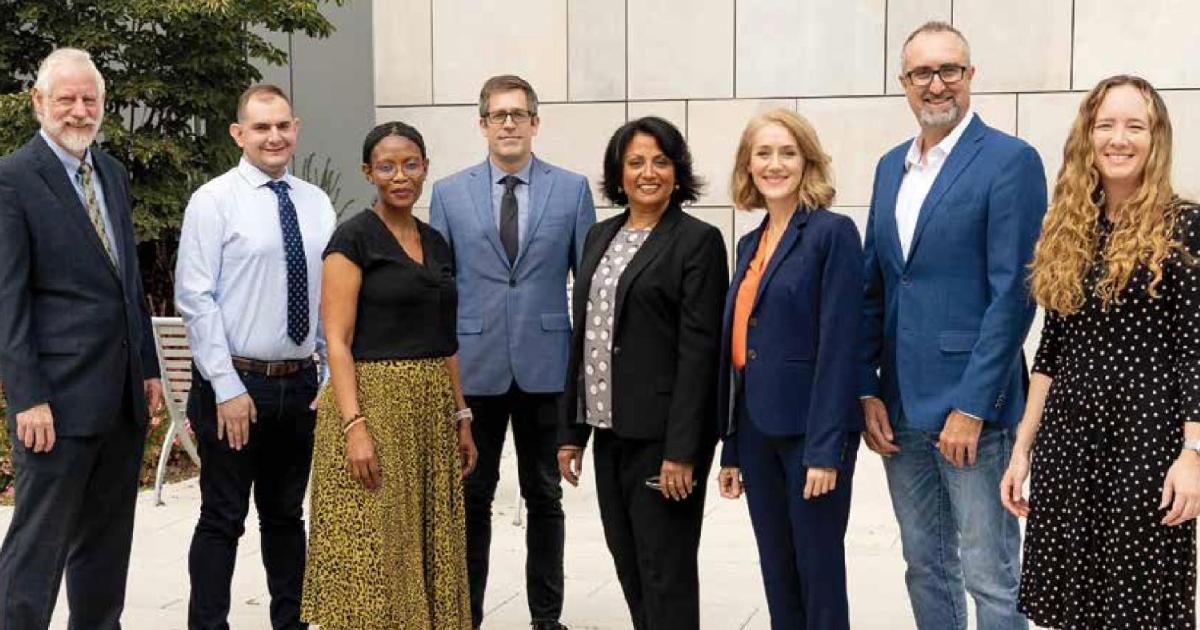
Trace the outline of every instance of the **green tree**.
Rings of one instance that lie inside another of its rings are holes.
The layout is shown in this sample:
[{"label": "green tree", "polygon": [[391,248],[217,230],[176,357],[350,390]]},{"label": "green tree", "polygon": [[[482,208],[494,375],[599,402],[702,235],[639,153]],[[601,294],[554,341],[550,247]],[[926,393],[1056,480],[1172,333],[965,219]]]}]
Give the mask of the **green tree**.
[{"label": "green tree", "polygon": [[24,144],[36,130],[28,93],[41,60],[56,47],[71,46],[88,50],[107,80],[107,98],[101,145],[129,168],[133,185],[135,234],[139,242],[139,258],[153,309],[160,314],[173,311],[171,281],[179,224],[189,196],[200,183],[230,168],[240,154],[227,132],[241,90],[262,78],[255,64],[283,65],[288,54],[262,37],[262,32],[298,33],[317,38],[330,36],[334,28],[321,13],[321,4],[343,4],[345,0],[0,0],[0,156]]}]

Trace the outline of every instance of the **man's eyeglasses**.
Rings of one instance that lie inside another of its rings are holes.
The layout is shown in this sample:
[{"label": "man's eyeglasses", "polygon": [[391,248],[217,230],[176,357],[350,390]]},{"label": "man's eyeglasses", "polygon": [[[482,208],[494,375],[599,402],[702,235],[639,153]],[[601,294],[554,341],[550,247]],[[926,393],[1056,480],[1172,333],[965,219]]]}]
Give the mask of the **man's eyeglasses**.
[{"label": "man's eyeglasses", "polygon": [[398,166],[394,163],[390,161],[384,161],[372,165],[372,170],[380,176],[391,179],[396,173],[398,169],[407,176],[413,177],[423,173],[425,166],[423,161],[415,159],[411,159],[405,161]]},{"label": "man's eyeglasses", "polygon": [[535,113],[526,110],[518,109],[512,110],[500,110],[487,113],[484,119],[491,125],[503,125],[510,116],[514,124],[519,125],[530,122]]},{"label": "man's eyeglasses", "polygon": [[950,85],[956,83],[964,78],[968,66],[952,64],[945,64],[936,69],[927,67],[918,67],[904,74],[911,84],[920,87],[930,86],[934,77],[939,77],[943,84]]}]

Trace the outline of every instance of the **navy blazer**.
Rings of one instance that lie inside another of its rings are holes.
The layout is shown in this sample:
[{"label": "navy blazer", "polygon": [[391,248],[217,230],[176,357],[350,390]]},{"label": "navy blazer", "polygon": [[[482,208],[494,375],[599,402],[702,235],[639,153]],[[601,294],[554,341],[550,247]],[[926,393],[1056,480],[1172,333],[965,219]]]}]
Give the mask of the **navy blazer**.
[{"label": "navy blazer", "polygon": [[97,175],[101,178],[119,265],[113,266],[62,164],[39,133],[22,148],[0,160],[0,378],[4,385],[10,428],[17,413],[47,401],[54,416],[56,434],[63,436],[85,436],[106,432],[119,420],[117,412],[126,396],[132,403],[134,418],[142,426],[149,420],[142,381],[159,375],[152,328],[142,286],[132,226],[128,173],[120,163],[94,146],[90,149]]},{"label": "navy blazer", "polygon": [[524,392],[557,393],[562,391],[572,329],[567,308],[567,273],[576,271],[587,232],[595,222],[595,208],[586,177],[554,166],[533,156],[532,160],[528,220],[515,262],[510,264],[501,243],[493,207],[489,164],[487,160],[434,183],[428,223],[445,237],[455,254],[458,296],[457,330],[463,394],[470,395],[503,395],[514,381]]},{"label": "navy blazer", "polygon": [[864,338],[860,394],[881,396],[895,425],[902,410],[907,428],[938,432],[953,408],[1001,426],[1015,426],[1023,411],[1027,381],[1022,346],[1036,310],[1026,288],[1027,270],[1047,207],[1046,180],[1038,152],[1025,142],[989,127],[976,115],[948,156],[922,206],[907,260],[901,249],[894,210],[911,140],[894,148],[881,159],[876,170],[865,244]]},{"label": "navy blazer", "polygon": [[[742,374],[746,407],[756,428],[770,436],[805,437],[804,465],[814,467],[840,467],[851,444],[850,434],[862,431],[862,411],[857,396],[859,319],[862,299],[862,249],[858,231],[851,219],[823,208],[810,211],[802,207],[795,212],[772,255],[758,287],[747,328],[747,361]],[[760,226],[739,240],[734,276],[726,296],[721,346],[719,352],[718,427],[725,440],[722,457],[722,466],[737,466],[735,409],[732,397],[731,332],[736,295],[769,219],[765,218]]]}]

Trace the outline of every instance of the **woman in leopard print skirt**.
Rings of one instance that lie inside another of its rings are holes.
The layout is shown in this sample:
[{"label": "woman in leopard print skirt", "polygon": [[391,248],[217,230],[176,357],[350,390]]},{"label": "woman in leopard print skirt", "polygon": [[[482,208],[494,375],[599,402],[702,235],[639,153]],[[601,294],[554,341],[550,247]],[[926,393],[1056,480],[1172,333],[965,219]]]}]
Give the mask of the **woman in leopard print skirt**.
[{"label": "woman in leopard print skirt", "polygon": [[466,565],[462,477],[473,468],[476,455],[469,424],[470,416],[459,385],[455,323],[456,295],[451,250],[438,233],[412,216],[411,208],[420,195],[428,166],[423,139],[415,129],[402,123],[385,123],[369,133],[363,148],[363,173],[379,189],[375,206],[342,224],[331,239],[325,253],[321,314],[328,345],[332,387],[321,398],[315,439],[309,551],[302,606],[302,618],[327,630],[469,630],[471,622]]}]

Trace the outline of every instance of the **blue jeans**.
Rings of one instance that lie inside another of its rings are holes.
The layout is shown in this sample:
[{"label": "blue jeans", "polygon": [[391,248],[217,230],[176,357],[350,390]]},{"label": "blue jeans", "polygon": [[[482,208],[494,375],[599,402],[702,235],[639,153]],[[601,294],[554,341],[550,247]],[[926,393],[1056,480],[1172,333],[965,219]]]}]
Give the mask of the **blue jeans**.
[{"label": "blue jeans", "polygon": [[1012,429],[986,427],[980,435],[975,465],[958,468],[943,457],[936,447],[939,433],[896,428],[894,441],[901,450],[884,460],[892,503],[901,531],[903,555],[907,565],[905,578],[917,626],[923,630],[965,630],[967,623],[965,592],[970,592],[976,604],[978,630],[1026,630],[1029,622],[1017,611],[1020,537],[1018,521],[1001,506],[998,486],[1008,463],[1015,435]]}]

